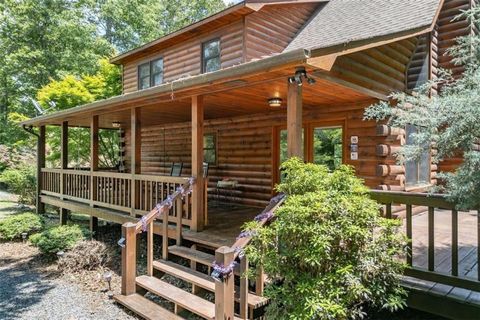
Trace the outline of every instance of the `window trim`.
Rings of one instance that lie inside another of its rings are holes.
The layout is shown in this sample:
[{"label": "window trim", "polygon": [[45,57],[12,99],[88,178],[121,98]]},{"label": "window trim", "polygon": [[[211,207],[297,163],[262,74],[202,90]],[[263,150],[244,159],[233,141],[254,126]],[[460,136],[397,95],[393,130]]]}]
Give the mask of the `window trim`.
[{"label": "window trim", "polygon": [[[202,42],[201,49],[201,72],[202,74],[207,72],[206,69],[206,63],[210,60],[218,58],[219,60],[219,69],[215,71],[217,71],[221,69],[221,40],[219,37],[215,38]],[[205,46],[213,42],[218,42],[218,46],[219,48],[218,52],[218,56],[211,57],[207,59],[205,57]],[[213,72],[215,72],[214,71],[210,71]]]},{"label": "window trim", "polygon": [[[140,64],[137,67],[137,90],[143,90],[147,89],[160,85],[164,83],[164,69],[165,69],[163,56],[162,56]],[[144,88],[141,88],[141,81],[142,79],[140,71],[141,67],[148,65],[149,69],[149,86]],[[162,72],[160,73],[153,73],[153,66],[155,62],[162,60]],[[153,79],[155,74],[162,74],[162,80],[160,84],[154,85],[153,84]]]}]

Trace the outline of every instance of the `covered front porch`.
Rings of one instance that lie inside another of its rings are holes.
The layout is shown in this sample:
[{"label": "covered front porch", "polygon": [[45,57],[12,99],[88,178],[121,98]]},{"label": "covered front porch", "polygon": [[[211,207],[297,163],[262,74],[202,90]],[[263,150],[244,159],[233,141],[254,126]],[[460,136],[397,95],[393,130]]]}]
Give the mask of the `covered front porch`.
[{"label": "covered front porch", "polygon": [[[347,114],[360,111],[381,96],[375,93],[317,71],[289,66],[269,73],[252,75],[221,83],[212,82],[208,88],[201,86],[184,90],[160,90],[163,86],[107,100],[94,107],[87,107],[37,119],[35,124],[39,126],[39,211],[45,203],[60,207],[63,220],[68,210],[79,209],[92,215],[92,229],[99,217],[116,222],[135,221],[151,211],[191,177],[196,179],[192,193],[170,212],[170,229],[180,224],[185,228],[183,238],[196,238],[198,242],[213,247],[233,243],[243,223],[250,220],[263,209],[274,194],[274,187],[279,179],[280,154],[284,152],[289,156],[307,157],[309,145],[313,145],[313,141],[303,138],[306,126],[314,128],[310,123],[343,127],[342,149],[346,150],[347,128]],[[106,129],[121,131],[121,160],[116,168],[100,168],[99,132]],[[68,148],[70,128],[82,128],[89,131],[90,139],[90,163],[86,168],[72,168],[71,159],[75,151]],[[61,126],[60,168],[45,168],[46,126]],[[307,73],[311,83],[305,77],[303,86],[292,80],[300,69]],[[284,147],[279,139],[282,129],[286,131]],[[368,129],[375,133],[375,125],[368,124]],[[163,234],[162,228],[156,227],[156,233]],[[277,99],[278,105],[270,103],[273,98]],[[350,160],[344,156],[343,163]]]}]

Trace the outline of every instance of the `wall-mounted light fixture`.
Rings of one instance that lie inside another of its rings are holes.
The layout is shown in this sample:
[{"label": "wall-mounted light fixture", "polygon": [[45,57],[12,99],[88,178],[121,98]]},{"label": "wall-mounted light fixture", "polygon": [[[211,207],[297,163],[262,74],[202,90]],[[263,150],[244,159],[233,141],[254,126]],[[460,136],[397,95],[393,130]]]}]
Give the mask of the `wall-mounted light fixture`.
[{"label": "wall-mounted light fixture", "polygon": [[121,127],[121,123],[119,121],[116,121],[112,122],[112,127],[115,128],[119,128]]},{"label": "wall-mounted light fixture", "polygon": [[281,98],[275,97],[277,98],[270,98],[268,101],[268,105],[271,107],[281,107],[282,105],[283,100]]}]

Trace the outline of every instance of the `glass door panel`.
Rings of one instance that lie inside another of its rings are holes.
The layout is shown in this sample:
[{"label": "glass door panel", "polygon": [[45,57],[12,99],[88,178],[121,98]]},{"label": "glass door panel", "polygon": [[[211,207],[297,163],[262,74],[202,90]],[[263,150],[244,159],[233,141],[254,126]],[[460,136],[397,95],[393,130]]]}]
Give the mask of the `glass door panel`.
[{"label": "glass door panel", "polygon": [[326,165],[331,170],[338,168],[342,164],[343,158],[343,131],[341,127],[331,128],[314,127],[313,130],[313,148],[312,153],[313,157],[312,162],[316,164]]}]

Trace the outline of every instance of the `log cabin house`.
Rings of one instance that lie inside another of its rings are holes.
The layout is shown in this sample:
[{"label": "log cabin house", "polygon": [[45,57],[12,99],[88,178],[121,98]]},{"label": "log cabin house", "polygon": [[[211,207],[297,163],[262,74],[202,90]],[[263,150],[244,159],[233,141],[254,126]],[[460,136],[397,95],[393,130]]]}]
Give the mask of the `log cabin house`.
[{"label": "log cabin house", "polygon": [[[60,208],[62,224],[68,210],[90,215],[92,230],[97,226],[98,218],[123,224],[122,291],[116,300],[148,319],[180,319],[180,314],[186,310],[207,319],[253,318],[267,301],[262,297],[264,277],[260,274],[254,285],[245,280],[216,282],[196,269],[197,264],[210,265],[214,258],[226,266],[238,257],[236,242],[241,246],[247,241],[236,239],[242,224],[252,219],[266,206],[271,212],[280,204],[268,202],[275,195],[274,186],[281,179],[280,162],[291,156],[302,157],[305,161],[326,164],[332,168],[342,163],[351,165],[368,186],[374,189],[402,192],[421,191],[435,183],[437,169],[450,170],[459,162],[454,159],[438,165],[431,164],[428,151],[421,160],[401,166],[396,163],[394,152],[409,141],[408,134],[415,128],[393,128],[362,119],[365,108],[380,100],[387,100],[392,91],[410,91],[435,76],[440,68],[450,69],[458,77],[463,67],[453,65],[446,51],[458,37],[475,31],[466,19],[452,20],[463,10],[470,8],[474,2],[470,0],[363,1],[359,0],[273,1],[246,0],[189,26],[111,59],[111,63],[121,65],[123,72],[123,95],[28,120],[22,125],[38,128],[38,211],[43,212],[45,203]],[[71,127],[89,128],[91,135],[91,160],[89,170],[75,170],[69,166],[68,134]],[[123,158],[120,166],[114,170],[99,167],[99,130],[114,127],[122,132]],[[49,126],[61,126],[61,168],[45,168],[45,138]],[[142,229],[147,230],[148,248],[148,274],[136,277],[136,235]],[[186,292],[156,278],[155,272],[170,274],[192,284],[192,292]],[[146,289],[174,303],[174,312],[168,311],[139,295]],[[169,214],[155,222],[156,205],[167,199],[175,204]],[[163,235],[162,260],[153,260],[153,235]],[[215,292],[215,305],[195,295],[199,289]],[[192,268],[186,268],[167,260],[174,255],[190,260]],[[180,186],[192,188],[192,193],[183,198],[175,191]],[[403,202],[411,216],[412,202]],[[248,263],[241,258],[240,269],[248,268]],[[479,288],[476,282],[465,287],[470,290]],[[429,272],[434,257],[429,253]],[[386,213],[392,214],[392,200]]]}]

